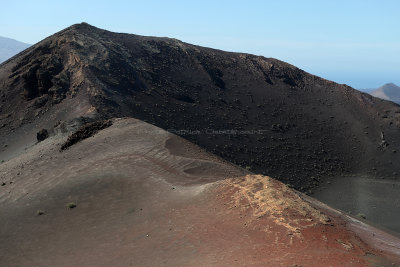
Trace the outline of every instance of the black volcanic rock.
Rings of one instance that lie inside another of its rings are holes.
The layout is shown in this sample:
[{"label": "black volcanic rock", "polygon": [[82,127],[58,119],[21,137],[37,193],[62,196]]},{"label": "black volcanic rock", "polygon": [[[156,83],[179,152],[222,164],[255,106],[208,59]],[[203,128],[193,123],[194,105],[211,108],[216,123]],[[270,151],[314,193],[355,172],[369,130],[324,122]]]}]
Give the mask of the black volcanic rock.
[{"label": "black volcanic rock", "polygon": [[48,138],[49,136],[48,130],[47,129],[44,129],[40,130],[37,134],[37,138],[38,142],[40,142]]},{"label": "black volcanic rock", "polygon": [[105,120],[103,121],[99,121],[88,123],[79,128],[78,130],[68,137],[67,141],[61,146],[61,151],[66,149],[75,144],[85,139],[95,135],[97,132],[103,129],[107,128],[112,125],[112,121],[110,120]]},{"label": "black volcanic rock", "polygon": [[[391,151],[399,148],[400,108],[395,104],[375,98],[344,85],[337,84],[312,75],[279,60],[240,53],[232,53],[188,44],[175,39],[150,37],[116,33],[99,29],[84,23],[72,26],[40,42],[0,67],[1,112],[0,125],[6,125],[1,135],[5,137],[34,122],[38,125],[54,124],[58,120],[66,120],[81,116],[102,119],[129,116],[140,119],[173,132],[238,165],[279,179],[303,191],[316,186],[327,177],[358,174],[387,177],[400,172],[400,159]],[[382,131],[388,146],[380,146]]]}]

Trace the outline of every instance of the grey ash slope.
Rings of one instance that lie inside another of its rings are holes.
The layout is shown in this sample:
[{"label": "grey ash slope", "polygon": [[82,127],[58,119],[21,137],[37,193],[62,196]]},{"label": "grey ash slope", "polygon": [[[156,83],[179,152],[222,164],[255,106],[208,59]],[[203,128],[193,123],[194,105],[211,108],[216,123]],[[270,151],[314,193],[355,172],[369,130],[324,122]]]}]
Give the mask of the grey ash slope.
[{"label": "grey ash slope", "polygon": [[370,94],[376,97],[383,99],[392,101],[398,104],[400,104],[400,87],[392,83],[388,83],[384,85],[371,92]]},{"label": "grey ash slope", "polygon": [[[361,174],[376,177],[396,176],[400,171],[400,160],[395,151],[399,149],[400,108],[395,104],[375,98],[344,85],[340,85],[309,74],[291,65],[275,59],[239,53],[232,53],[192,45],[174,39],[149,37],[108,32],[84,23],[72,26],[40,42],[0,67],[1,113],[0,121],[2,140],[12,141],[9,137],[19,131],[26,133],[28,129],[38,130],[44,126],[49,127],[59,120],[66,120],[81,116],[99,118],[130,116],[172,131],[231,162],[279,179],[303,191],[319,185],[329,176]],[[223,134],[211,130],[249,131],[241,134]],[[200,134],[187,134],[190,130]]]},{"label": "grey ash slope", "polygon": [[313,266],[317,265],[336,266],[392,266],[391,262],[400,263],[400,240],[362,223],[348,218],[333,210],[292,190],[275,180],[259,175],[251,175],[203,150],[185,140],[154,126],[132,118],[112,120],[111,126],[61,152],[59,147],[68,138],[58,135],[50,137],[19,156],[0,165],[0,174],[7,173],[0,181],[5,183],[0,189],[0,266],[242,266],[246,265],[255,266]]},{"label": "grey ash slope", "polygon": [[30,44],[27,44],[22,42],[16,41],[16,40],[0,36],[0,63],[1,63],[22,51],[30,46]]}]

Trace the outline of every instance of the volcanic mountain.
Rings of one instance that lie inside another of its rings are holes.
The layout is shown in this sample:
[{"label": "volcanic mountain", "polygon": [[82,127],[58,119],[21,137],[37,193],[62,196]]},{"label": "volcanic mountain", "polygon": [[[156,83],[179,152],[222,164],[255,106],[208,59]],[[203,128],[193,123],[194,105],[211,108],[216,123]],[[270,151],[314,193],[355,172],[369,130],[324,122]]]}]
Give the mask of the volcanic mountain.
[{"label": "volcanic mountain", "polygon": [[8,59],[27,48],[31,45],[24,43],[9,38],[3,37],[2,37],[0,35],[0,63]]},{"label": "volcanic mountain", "polygon": [[383,99],[392,101],[398,104],[400,104],[400,87],[392,83],[388,83],[384,85],[371,92],[370,94],[376,97]]},{"label": "volcanic mountain", "polygon": [[[72,137],[99,127],[99,122],[86,124],[69,137],[60,132],[29,148],[22,154],[0,165],[1,182],[0,191],[0,266],[300,266],[392,266],[400,263],[400,239],[332,209],[293,190],[272,178],[252,174],[213,155],[177,136],[154,126],[132,118],[102,121],[103,129],[91,137],[72,144]],[[60,151],[67,144],[71,145]]]},{"label": "volcanic mountain", "polygon": [[0,65],[0,212],[0,261],[2,266],[305,266],[388,266],[400,264],[400,239],[319,202],[270,177],[254,173],[269,174],[304,191],[335,175],[358,174],[392,176],[397,169],[399,159],[395,157],[399,127],[399,106],[309,74],[281,61],[244,54],[231,53],[187,44],[174,39],[112,33],[84,23],[72,26],[46,39]]},{"label": "volcanic mountain", "polygon": [[0,121],[1,159],[5,160],[23,152],[25,148],[36,142],[36,133],[44,127],[51,133],[61,122],[79,118],[83,120],[104,119],[129,116],[145,121],[176,134],[233,163],[258,173],[274,177],[302,191],[306,191],[318,185],[328,177],[360,174],[375,177],[396,177],[400,170],[400,159],[396,153],[400,144],[400,107],[390,102],[381,100],[343,85],[337,84],[307,73],[291,65],[275,59],[240,53],[232,53],[188,44],[175,39],[150,37],[109,32],[83,23],[72,26],[41,41],[0,66]]}]

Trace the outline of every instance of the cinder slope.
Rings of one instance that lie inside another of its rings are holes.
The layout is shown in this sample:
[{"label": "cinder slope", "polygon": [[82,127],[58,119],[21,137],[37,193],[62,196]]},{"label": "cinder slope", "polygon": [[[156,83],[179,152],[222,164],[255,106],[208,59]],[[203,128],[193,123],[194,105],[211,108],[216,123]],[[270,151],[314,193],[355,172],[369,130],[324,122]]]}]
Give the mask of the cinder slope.
[{"label": "cinder slope", "polygon": [[[399,240],[384,233],[376,234],[377,230],[364,225],[358,236],[348,227],[354,224],[340,214],[326,207],[318,207],[321,203],[305,201],[303,196],[271,178],[250,174],[219,159],[184,140],[159,128],[134,119],[115,119],[112,126],[60,153],[60,146],[67,138],[60,135],[54,136],[30,148],[23,154],[0,165],[0,174],[5,185],[0,187],[0,261],[2,266],[242,266],[362,266],[399,262]],[[65,206],[72,201],[78,206],[70,210]],[[375,237],[368,244],[363,241],[366,235]],[[38,210],[45,214],[38,215]]]},{"label": "cinder slope", "polygon": [[359,174],[374,177],[396,177],[400,170],[400,159],[395,152],[399,150],[400,108],[395,104],[374,98],[344,85],[340,85],[309,74],[293,66],[278,60],[246,54],[226,52],[192,45],[168,38],[157,38],[107,32],[84,23],[70,27],[44,40],[13,59],[0,66],[0,128],[0,158],[5,159],[23,150],[25,144],[33,144],[36,132],[43,128],[51,128],[59,120],[69,120],[80,116],[107,118],[128,116],[140,119],[180,135],[229,161],[257,172],[275,177],[303,191],[319,185],[328,177]]},{"label": "cinder slope", "polygon": [[400,87],[392,83],[388,83],[371,92],[370,94],[373,96],[383,99],[392,101],[398,104],[400,104]]}]

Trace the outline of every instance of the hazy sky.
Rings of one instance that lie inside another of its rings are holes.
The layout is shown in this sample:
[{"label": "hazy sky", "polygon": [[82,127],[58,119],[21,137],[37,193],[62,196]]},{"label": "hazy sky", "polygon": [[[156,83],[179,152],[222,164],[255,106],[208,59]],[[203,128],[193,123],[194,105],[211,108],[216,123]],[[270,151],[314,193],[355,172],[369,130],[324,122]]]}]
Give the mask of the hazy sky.
[{"label": "hazy sky", "polygon": [[345,83],[356,88],[373,88],[392,81],[400,86],[400,0],[346,0],[296,0],[250,1],[220,0],[176,1],[172,0],[156,1],[147,0],[135,1],[103,1],[77,0],[60,1],[22,0],[16,1],[0,0],[1,11],[0,22],[0,36],[10,37],[28,43],[34,43],[70,25],[84,21],[95,26],[113,31],[146,35],[174,37],[186,42],[231,51],[244,52],[276,58],[288,62],[309,72],[340,83]]}]

